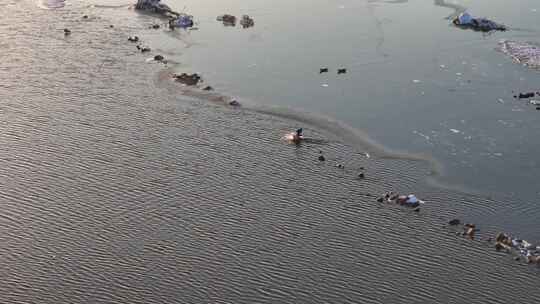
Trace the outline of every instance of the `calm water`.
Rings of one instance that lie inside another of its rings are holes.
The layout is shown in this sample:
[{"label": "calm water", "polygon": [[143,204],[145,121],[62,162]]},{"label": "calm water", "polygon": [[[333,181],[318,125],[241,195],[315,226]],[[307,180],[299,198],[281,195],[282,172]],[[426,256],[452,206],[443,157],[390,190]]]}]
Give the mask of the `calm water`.
[{"label": "calm water", "polygon": [[[367,132],[375,140],[394,150],[430,154],[442,163],[444,182],[487,193],[513,197],[530,202],[538,199],[540,195],[534,184],[540,178],[538,158],[540,147],[535,139],[540,135],[537,125],[539,113],[525,101],[514,101],[512,91],[538,90],[540,74],[515,64],[494,49],[500,39],[538,42],[540,13],[537,1],[516,1],[509,5],[505,0],[455,1],[295,1],[294,5],[286,1],[223,1],[209,5],[207,1],[173,1],[169,4],[181,11],[183,7],[197,18],[200,30],[186,34],[164,35],[160,33],[148,33],[145,37],[184,64],[182,68],[202,72],[209,81],[232,94],[248,99],[253,103],[297,108],[305,111],[324,114]],[[450,26],[448,17],[467,8],[473,15],[485,16],[509,26],[511,31],[487,35]],[[253,29],[225,28],[214,19],[222,13],[251,14],[257,23]],[[340,67],[348,67],[348,74],[337,76],[335,70]],[[330,74],[318,75],[319,67],[330,67]]]},{"label": "calm water", "polygon": [[[540,212],[533,199],[520,201],[520,195],[489,195],[498,192],[525,191],[519,185],[534,186],[533,160],[536,111],[510,98],[511,90],[531,87],[537,74],[514,65],[493,49],[499,37],[534,40],[535,16],[524,1],[520,11],[497,1],[474,3],[472,10],[523,30],[485,37],[480,34],[448,27],[446,17],[456,10],[427,2],[300,1],[296,3],[252,1],[188,1],[169,4],[179,10],[185,5],[198,19],[200,30],[187,33],[147,29],[157,18],[129,10],[123,1],[67,1],[62,9],[44,10],[33,1],[7,1],[0,4],[3,14],[0,20],[0,167],[0,303],[483,303],[534,303],[539,296],[538,269],[492,249],[483,239],[501,230],[511,232],[532,242],[540,242],[537,220]],[[374,139],[396,150],[432,153],[445,164],[450,180],[456,171],[470,188],[482,190],[475,194],[434,187],[424,181],[432,169],[429,163],[401,158],[366,157],[364,152],[373,149],[350,137],[350,131],[301,109],[340,120],[367,131]],[[176,62],[166,69],[202,72],[208,84],[251,105],[236,110],[208,99],[188,98],[168,77],[164,65],[145,61],[158,52]],[[389,189],[416,193],[428,202],[420,213],[374,202],[376,195]],[[254,29],[224,28],[214,18],[224,12],[253,15],[256,23]],[[458,236],[443,224],[454,216],[477,224],[481,229],[475,241]],[[279,139],[285,132],[302,125],[315,141],[291,147]],[[154,49],[152,54],[142,56],[126,38],[135,34]],[[320,65],[349,68],[347,75],[317,74]],[[514,159],[504,151],[512,144],[523,147]],[[367,179],[355,179],[360,167],[366,167]],[[484,189],[496,178],[499,191]],[[328,159],[324,164],[316,161],[320,149]],[[450,165],[455,159],[465,161],[454,171]],[[69,28],[73,33],[65,38],[62,29]],[[336,168],[335,163],[345,163],[345,170]],[[294,107],[294,112],[273,106]],[[475,164],[475,172],[464,164]]]}]

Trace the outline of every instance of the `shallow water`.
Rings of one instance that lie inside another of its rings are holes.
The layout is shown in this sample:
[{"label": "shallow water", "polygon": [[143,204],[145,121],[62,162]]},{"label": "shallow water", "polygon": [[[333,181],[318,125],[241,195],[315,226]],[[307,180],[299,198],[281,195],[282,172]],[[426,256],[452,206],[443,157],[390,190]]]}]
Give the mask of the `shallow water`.
[{"label": "shallow water", "polygon": [[[184,34],[152,34],[144,37],[185,65],[181,68],[202,72],[208,80],[222,89],[258,104],[292,107],[310,112],[321,113],[364,131],[377,141],[396,151],[429,153],[442,163],[443,182],[499,196],[510,195],[525,201],[535,201],[540,195],[530,182],[540,178],[537,158],[540,148],[534,139],[538,137],[538,112],[525,101],[520,102],[513,99],[514,92],[538,89],[539,72],[515,64],[495,50],[500,39],[538,42],[537,34],[540,27],[536,1],[514,1],[511,6],[505,1],[351,1],[296,1],[293,6],[287,1],[221,1],[217,4],[200,1],[168,1],[174,7],[194,15],[199,24],[199,30]],[[478,16],[485,16],[508,25],[511,31],[486,34],[451,27],[448,18],[465,9]],[[248,29],[224,27],[214,19],[222,13],[248,14],[255,18],[255,27]],[[349,68],[347,75],[335,75],[339,67]],[[319,67],[330,67],[330,73],[319,75]]]},{"label": "shallow water", "polygon": [[[0,56],[0,146],[0,209],[0,294],[4,303],[361,303],[506,303],[509,295],[518,303],[532,303],[538,296],[538,268],[513,261],[510,255],[495,252],[483,239],[501,230],[511,232],[538,243],[537,209],[534,205],[431,187],[423,181],[432,169],[428,163],[397,158],[365,157],[370,145],[352,145],[336,140],[335,131],[350,132],[313,116],[289,111],[266,110],[258,106],[234,108],[215,102],[183,96],[177,84],[168,80],[162,64],[150,63],[125,39],[136,33],[156,51],[181,63],[170,67],[180,70],[196,69],[196,61],[189,61],[185,45],[204,48],[201,41],[180,35],[183,55],[156,43],[167,43],[166,32],[146,29],[156,19],[110,2],[105,6],[88,7],[86,2],[70,2],[61,10],[41,10],[31,1],[15,1],[5,4],[6,16],[0,23],[0,37],[4,51]],[[418,214],[404,208],[374,203],[375,196],[389,189],[414,193],[428,202]],[[442,224],[454,217],[479,224],[481,230],[476,241],[464,239]],[[281,142],[282,135],[301,124],[315,141],[298,146]],[[207,83],[234,94],[235,87],[209,76]],[[360,167],[366,167],[366,180],[355,179]],[[320,149],[327,158],[325,164],[316,161]],[[257,28],[264,23],[252,12]],[[63,28],[71,29],[72,35],[64,37]],[[276,97],[284,93],[276,86]],[[345,170],[334,167],[343,162]]]}]

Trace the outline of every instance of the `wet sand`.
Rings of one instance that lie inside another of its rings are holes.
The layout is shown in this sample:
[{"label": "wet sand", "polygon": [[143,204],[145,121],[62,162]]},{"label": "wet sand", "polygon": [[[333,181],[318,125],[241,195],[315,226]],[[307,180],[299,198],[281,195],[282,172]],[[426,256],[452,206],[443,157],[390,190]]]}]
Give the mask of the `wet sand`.
[{"label": "wet sand", "polygon": [[[32,3],[18,3],[6,7],[17,28],[7,22],[0,25],[0,36],[6,47],[1,66],[0,112],[1,118],[0,149],[0,245],[0,292],[4,303],[309,303],[506,303],[509,296],[517,303],[533,303],[538,296],[538,268],[515,261],[481,239],[510,228],[514,219],[506,218],[507,202],[429,186],[424,179],[433,170],[429,163],[403,158],[365,157],[371,146],[364,142],[344,143],[335,136],[338,127],[325,129],[308,116],[303,120],[249,107],[234,107],[183,95],[186,91],[165,76],[164,65],[145,63],[146,58],[126,38],[143,30],[152,18],[126,11],[89,10],[89,21],[80,20],[84,6],[48,13],[35,10]],[[415,194],[427,202],[419,214],[395,205],[376,203],[376,196],[389,190]],[[476,240],[465,239],[444,224],[456,217],[481,227]],[[307,135],[319,140],[295,146],[282,141],[282,135],[303,126]],[[366,179],[356,179],[361,167],[365,167]],[[318,162],[319,149],[325,154],[326,162]],[[62,28],[71,28],[70,38],[63,35]]]}]

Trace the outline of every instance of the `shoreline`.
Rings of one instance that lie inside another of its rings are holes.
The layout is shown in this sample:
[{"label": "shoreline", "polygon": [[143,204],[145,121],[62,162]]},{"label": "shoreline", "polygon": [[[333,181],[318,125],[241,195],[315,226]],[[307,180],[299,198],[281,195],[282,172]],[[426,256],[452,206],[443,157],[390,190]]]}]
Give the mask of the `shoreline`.
[{"label": "shoreline", "polygon": [[[424,182],[429,180],[432,175],[438,172],[437,167],[433,165],[435,161],[422,156],[412,155],[389,151],[382,146],[371,140],[368,135],[360,130],[350,127],[343,123],[321,115],[308,113],[294,109],[287,108],[283,111],[277,107],[263,107],[247,103],[238,108],[240,111],[245,110],[293,121],[296,123],[301,122],[305,124],[311,125],[325,133],[328,133],[340,139],[336,141],[356,149],[366,149],[368,153],[372,153],[379,161],[392,160],[417,161],[430,165],[430,174],[423,176]],[[226,99],[231,97],[223,95],[218,92],[207,93],[199,89],[193,89],[189,87],[184,87],[174,82],[171,77],[174,64],[173,67],[163,69],[160,67],[161,72],[157,73],[157,82],[165,87],[182,92],[182,95],[199,99],[222,105],[226,104]],[[370,196],[381,195],[384,193],[371,193]],[[359,154],[364,153],[364,157],[366,157],[365,151],[358,151]],[[461,193],[464,195],[472,195],[469,193]],[[125,33],[126,37],[131,33]],[[444,221],[440,223],[444,225]]]},{"label": "shoreline", "polygon": [[[376,158],[383,160],[401,160],[425,163],[430,168],[429,171],[420,181],[426,185],[437,189],[451,191],[467,196],[478,196],[492,199],[491,195],[472,189],[468,189],[463,185],[454,185],[443,181],[444,175],[443,176],[444,169],[441,163],[428,154],[417,154],[405,152],[394,151],[373,140],[366,132],[348,125],[344,122],[323,115],[318,113],[312,113],[289,107],[283,107],[263,105],[255,103],[247,103],[243,102],[239,108],[270,116],[287,119],[299,123],[306,124],[310,127],[316,128],[328,134],[333,135],[332,138],[338,141],[354,148],[364,150],[358,152],[368,159],[373,155]],[[178,89],[186,96],[196,98],[224,106],[228,106],[227,100],[236,100],[234,97],[225,95],[218,92],[204,92],[199,85],[192,86],[180,85]],[[158,81],[172,81],[172,70],[175,70],[174,66],[163,70],[164,73],[170,77],[163,77],[161,72]],[[469,231],[464,231],[461,236],[474,238],[474,233],[480,229],[476,228],[469,236]],[[488,237],[484,235],[479,241],[490,241],[493,237]],[[473,224],[465,223],[466,230],[470,230],[469,225],[476,226]],[[510,253],[510,249],[506,250]],[[499,200],[504,198],[499,197]],[[207,85],[206,83],[201,86]]]}]

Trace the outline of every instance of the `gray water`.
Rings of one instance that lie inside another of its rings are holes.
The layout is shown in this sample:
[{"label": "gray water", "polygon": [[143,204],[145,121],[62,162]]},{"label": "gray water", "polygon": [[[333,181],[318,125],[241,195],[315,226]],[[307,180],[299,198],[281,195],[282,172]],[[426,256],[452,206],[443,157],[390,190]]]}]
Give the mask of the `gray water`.
[{"label": "gray water", "polygon": [[[520,0],[509,3],[503,0],[455,1],[372,1],[347,0],[339,1],[295,1],[294,5],[286,1],[222,1],[210,4],[206,1],[173,1],[168,2],[179,10],[185,8],[199,23],[199,30],[184,34],[149,33],[144,37],[182,63],[182,68],[203,73],[207,80],[232,94],[259,104],[296,108],[307,112],[321,113],[364,131],[373,139],[389,148],[397,151],[430,154],[441,163],[441,179],[444,183],[503,197],[510,196],[529,202],[537,200],[540,195],[533,183],[540,178],[538,156],[540,148],[535,139],[540,135],[536,126],[539,113],[525,101],[514,101],[512,92],[538,90],[539,73],[516,64],[495,50],[499,39],[538,42],[539,16],[537,1]],[[450,17],[466,9],[473,15],[487,17],[509,26],[510,32],[486,34],[450,27]],[[214,19],[222,13],[248,14],[255,18],[256,24],[252,29],[225,28]],[[330,67],[330,74],[318,75],[319,67]],[[341,67],[348,68],[348,74],[336,76],[336,70]]]},{"label": "gray water", "polygon": [[[43,10],[32,1],[13,1],[0,4],[4,13],[0,21],[0,80],[0,166],[0,303],[472,303],[534,303],[538,297],[538,268],[512,259],[512,255],[496,252],[484,239],[498,231],[507,231],[539,243],[538,208],[532,203],[433,187],[424,180],[434,168],[427,162],[398,157],[365,157],[371,146],[336,140],[349,131],[306,113],[261,107],[257,103],[313,109],[300,102],[310,93],[317,112],[340,118],[322,109],[321,93],[333,96],[334,106],[340,108],[336,95],[322,89],[317,64],[311,73],[316,93],[302,86],[301,68],[295,69],[286,61],[293,59],[284,52],[282,60],[266,63],[289,70],[288,78],[270,77],[274,82],[241,79],[244,74],[229,58],[253,53],[241,48],[213,47],[218,41],[206,37],[202,20],[199,32],[171,33],[147,29],[156,19],[110,2],[105,6],[88,6],[88,2],[67,2],[63,9]],[[247,106],[237,108],[226,107],[215,98],[192,98],[165,76],[169,69],[203,71],[207,83],[230,95],[240,95]],[[274,30],[264,25],[264,13],[247,12],[255,17],[253,32],[223,28],[214,22],[213,10],[224,11],[216,3],[208,8],[208,31],[227,33],[245,41],[267,41],[256,37],[257,30]],[[389,190],[415,193],[427,202],[419,214],[393,205],[375,203],[376,194]],[[476,240],[465,239],[443,224],[454,216],[481,227]],[[280,140],[281,135],[301,125],[314,140],[295,147]],[[155,50],[151,55],[141,55],[126,39],[136,33]],[[348,83],[352,87],[357,72],[351,69],[341,81],[327,81],[329,91]],[[179,62],[165,66],[145,60],[158,52]],[[269,21],[273,12],[295,15],[302,11],[301,7],[284,11],[277,6],[265,9]],[[378,101],[396,107],[409,95],[404,94]],[[376,12],[384,4],[398,18],[399,4],[372,3]],[[285,101],[288,92],[279,85],[297,88],[297,98]],[[376,121],[381,128],[395,127],[382,115]],[[367,179],[355,179],[361,167],[366,167]],[[317,161],[320,149],[328,159],[324,164]],[[504,68],[524,72],[508,62]],[[65,38],[62,28],[70,28],[73,33]],[[228,7],[241,6],[241,2],[230,2]],[[430,78],[417,76],[423,85]],[[324,11],[322,3],[311,11]],[[224,38],[220,43],[232,43],[236,40]],[[365,107],[358,115],[370,116]],[[346,164],[344,170],[334,167],[338,163]],[[356,95],[343,88],[344,96]],[[437,7],[445,17],[449,10]],[[373,102],[373,114],[381,104]],[[520,115],[534,115],[526,109]],[[504,58],[495,52],[492,58]]]}]

